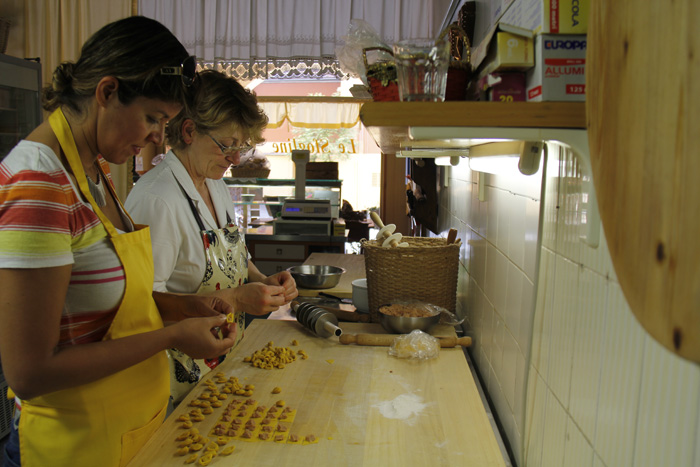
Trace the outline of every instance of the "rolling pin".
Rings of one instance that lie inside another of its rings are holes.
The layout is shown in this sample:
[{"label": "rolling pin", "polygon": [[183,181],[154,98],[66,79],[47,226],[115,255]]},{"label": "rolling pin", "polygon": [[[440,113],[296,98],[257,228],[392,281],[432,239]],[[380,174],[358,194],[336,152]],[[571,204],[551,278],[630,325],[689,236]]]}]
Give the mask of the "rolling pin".
[{"label": "rolling pin", "polygon": [[394,233],[396,226],[393,224],[385,225],[377,213],[371,210],[370,216],[375,224],[381,229],[377,235],[377,241],[381,241],[383,247],[407,247],[410,245],[406,242],[401,242],[402,238],[402,234],[398,233]]},{"label": "rolling pin", "polygon": [[[390,346],[398,335],[396,334],[342,334],[339,339],[341,344],[355,344],[365,346]],[[448,348],[457,346],[468,347],[471,345],[472,339],[468,336],[463,337],[438,337],[438,339],[442,348]]]}]

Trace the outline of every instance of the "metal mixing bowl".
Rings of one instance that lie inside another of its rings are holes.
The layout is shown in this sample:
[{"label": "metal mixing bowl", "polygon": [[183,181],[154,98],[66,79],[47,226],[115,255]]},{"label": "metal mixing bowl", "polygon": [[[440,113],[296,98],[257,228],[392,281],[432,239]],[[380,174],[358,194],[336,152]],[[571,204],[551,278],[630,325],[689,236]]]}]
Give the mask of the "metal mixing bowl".
[{"label": "metal mixing bowl", "polygon": [[380,322],[386,331],[392,333],[407,334],[416,329],[427,332],[430,327],[436,324],[440,321],[440,314],[426,317],[409,317],[388,315],[380,312]]},{"label": "metal mixing bowl", "polygon": [[302,265],[291,267],[287,269],[295,280],[297,287],[313,289],[323,289],[335,287],[338,283],[341,277],[345,272],[345,268],[327,265]]}]

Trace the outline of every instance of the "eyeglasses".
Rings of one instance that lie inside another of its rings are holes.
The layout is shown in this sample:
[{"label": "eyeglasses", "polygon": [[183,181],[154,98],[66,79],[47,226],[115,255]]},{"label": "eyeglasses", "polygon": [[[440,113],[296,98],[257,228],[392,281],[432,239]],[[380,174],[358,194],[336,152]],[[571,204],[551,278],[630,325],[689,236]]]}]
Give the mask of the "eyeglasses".
[{"label": "eyeglasses", "polygon": [[227,154],[232,154],[238,152],[245,154],[252,150],[254,147],[249,144],[245,144],[241,146],[225,146],[220,143],[210,135],[207,134],[214,143],[218,146],[222,153]]},{"label": "eyeglasses", "polygon": [[183,60],[179,66],[169,67],[162,67],[160,71],[160,75],[172,75],[181,76],[184,85],[188,87],[191,86],[194,81],[196,74],[196,56],[192,55]]}]

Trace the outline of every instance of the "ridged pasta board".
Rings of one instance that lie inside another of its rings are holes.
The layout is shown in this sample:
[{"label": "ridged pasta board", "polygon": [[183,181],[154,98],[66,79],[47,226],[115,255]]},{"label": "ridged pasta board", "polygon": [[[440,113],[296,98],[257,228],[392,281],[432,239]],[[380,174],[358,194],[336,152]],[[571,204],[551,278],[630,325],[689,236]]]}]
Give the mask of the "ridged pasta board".
[{"label": "ridged pasta board", "polygon": [[[504,461],[461,348],[444,348],[437,359],[418,362],[388,356],[388,347],[374,347],[340,344],[337,337],[318,338],[293,320],[254,320],[238,348],[216,369],[207,375],[173,413],[129,465],[133,466],[184,465],[187,459],[196,454],[193,466],[198,466],[208,443],[222,441],[216,452],[234,448],[230,456],[212,455],[209,465],[301,466],[320,465],[349,466],[504,465]],[[179,418],[201,408],[190,405],[211,387],[222,389],[231,378],[236,378],[239,387],[254,386],[252,395],[227,395],[221,406],[202,416],[203,420],[191,422],[208,441],[197,451],[176,455],[182,441],[175,440],[188,430]],[[221,421],[224,409],[236,399],[234,416],[241,418],[241,425],[247,425],[255,409],[245,406],[247,400],[254,400],[260,416],[249,425],[255,434],[261,433],[262,422],[272,406],[289,407],[290,418],[272,415],[272,424],[286,426],[284,437],[274,436],[266,442],[254,436],[252,441],[237,437],[219,439],[212,431]],[[272,340],[272,346],[295,352],[297,358],[280,369],[261,369],[243,361],[244,357],[264,348]],[[357,323],[340,323],[346,333],[385,333],[378,324]],[[437,327],[436,335],[455,335],[450,327]],[[292,433],[301,441],[290,443]],[[305,441],[308,435],[314,435],[314,442]],[[307,355],[307,359],[301,358],[300,350]]]}]

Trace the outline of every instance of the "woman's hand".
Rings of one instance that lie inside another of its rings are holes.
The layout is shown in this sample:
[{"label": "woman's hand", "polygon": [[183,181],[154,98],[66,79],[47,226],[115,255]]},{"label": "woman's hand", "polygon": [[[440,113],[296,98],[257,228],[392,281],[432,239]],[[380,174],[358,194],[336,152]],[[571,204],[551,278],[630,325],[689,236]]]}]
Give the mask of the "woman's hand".
[{"label": "woman's hand", "polygon": [[239,286],[235,288],[214,292],[217,296],[224,297],[230,302],[237,311],[241,311],[253,315],[262,315],[276,311],[281,306],[285,304],[284,287],[275,285],[268,285],[261,282],[251,282]]},{"label": "woman's hand", "polygon": [[262,283],[284,287],[284,304],[288,303],[298,296],[298,293],[295,281],[288,271],[282,271],[264,279]]},{"label": "woman's hand", "polygon": [[229,314],[234,312],[232,305],[218,295],[213,293],[209,294],[177,294],[171,293],[153,292],[153,296],[157,304],[164,322],[174,322],[189,318],[202,317],[210,317]]},{"label": "woman's hand", "polygon": [[[196,359],[215,358],[226,353],[234,344],[237,333],[237,325],[233,323],[227,323],[225,315],[221,314],[216,316],[193,318],[188,318],[169,326],[168,330],[173,333],[173,347]],[[222,332],[223,338],[219,338],[218,331]]]}]

